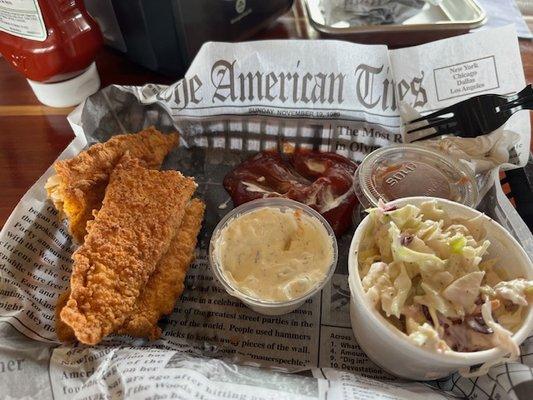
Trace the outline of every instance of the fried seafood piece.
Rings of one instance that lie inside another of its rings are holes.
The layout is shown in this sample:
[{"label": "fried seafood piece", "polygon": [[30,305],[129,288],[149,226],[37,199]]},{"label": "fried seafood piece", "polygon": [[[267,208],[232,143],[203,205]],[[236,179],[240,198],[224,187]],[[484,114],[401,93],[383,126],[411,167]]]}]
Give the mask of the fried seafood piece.
[{"label": "fried seafood piece", "polygon": [[[193,199],[186,208],[181,225],[177,234],[172,240],[168,251],[160,260],[136,302],[133,311],[124,324],[118,331],[119,334],[125,334],[138,337],[145,337],[151,340],[157,339],[161,335],[161,330],[157,325],[158,320],[163,316],[171,313],[177,299],[183,291],[185,276],[190,265],[194,258],[194,253],[197,241],[197,236],[201,227],[205,208],[205,204],[200,199]],[[70,342],[76,339],[71,328],[60,319],[59,315],[70,295],[70,289],[60,296],[56,305],[56,334],[61,342]]]},{"label": "fried seafood piece", "polygon": [[157,323],[162,316],[171,313],[178,297],[183,293],[185,276],[190,265],[193,260],[197,241],[197,236],[201,227],[205,208],[205,204],[200,199],[193,199],[187,207],[179,231],[173,239],[167,252],[158,263],[155,271],[150,277],[146,286],[135,304],[134,310],[127,319],[125,323],[117,333],[140,337],[145,337],[151,340],[157,339],[162,332]]},{"label": "fried seafood piece", "polygon": [[62,321],[60,317],[60,313],[63,308],[68,300],[70,296],[70,289],[60,295],[56,303],[55,315],[56,327],[56,334],[58,338],[61,342],[71,342],[76,340],[73,330],[66,324]]},{"label": "fried seafood piece", "polygon": [[105,336],[117,330],[132,312],[136,301],[161,257],[168,251],[170,243],[181,223],[185,209],[196,187],[193,179],[185,177],[177,171],[159,171],[146,168],[139,159],[135,159],[126,154],[112,172],[101,208],[96,214],[94,220],[89,222],[84,244],[73,254],[73,269],[70,282],[71,294],[65,306],[60,313],[61,320],[72,328],[77,339],[84,344],[97,344]]},{"label": "fried seafood piece", "polygon": [[62,216],[67,218],[69,222],[69,230],[77,243],[82,243],[85,235],[87,222],[93,219],[93,211],[99,209],[104,196],[110,173],[123,155],[127,152],[133,157],[142,159],[149,168],[159,169],[166,155],[178,142],[179,136],[175,134],[163,134],[152,127],[135,134],[118,135],[103,143],[96,144],[71,159],[57,161],[54,165],[56,174],[49,178],[45,186],[48,195]]}]

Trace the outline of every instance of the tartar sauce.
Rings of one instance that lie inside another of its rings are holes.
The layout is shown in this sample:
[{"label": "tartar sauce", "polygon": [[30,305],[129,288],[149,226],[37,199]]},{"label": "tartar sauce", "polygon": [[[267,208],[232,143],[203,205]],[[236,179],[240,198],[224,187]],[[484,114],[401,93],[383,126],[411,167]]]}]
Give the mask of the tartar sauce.
[{"label": "tartar sauce", "polygon": [[300,298],[325,279],[334,260],[334,250],[332,237],[318,219],[299,210],[284,210],[267,206],[236,217],[223,228],[215,242],[215,253],[222,271],[232,286],[239,291],[258,300],[278,302]]}]

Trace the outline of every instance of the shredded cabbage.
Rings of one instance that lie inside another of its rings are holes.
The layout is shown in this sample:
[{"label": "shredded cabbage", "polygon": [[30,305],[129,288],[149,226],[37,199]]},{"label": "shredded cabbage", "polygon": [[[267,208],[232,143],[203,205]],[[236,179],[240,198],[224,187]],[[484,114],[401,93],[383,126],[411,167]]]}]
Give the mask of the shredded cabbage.
[{"label": "shredded cabbage", "polygon": [[447,347],[445,342],[441,339],[437,331],[428,323],[424,323],[423,325],[419,325],[418,328],[409,335],[409,338],[420,347],[424,347],[432,349],[444,349]]},{"label": "shredded cabbage", "polygon": [[511,340],[512,333],[520,327],[524,313],[522,309],[533,301],[533,282],[522,278],[505,281],[495,266],[498,260],[494,258],[486,258],[490,243],[486,238],[486,231],[483,218],[465,219],[454,218],[441,209],[436,201],[427,201],[418,206],[408,205],[400,208],[388,207],[380,202],[377,208],[368,210],[371,221],[358,256],[363,289],[371,303],[387,317],[393,325],[401,329],[417,345],[437,351],[479,351],[497,346],[509,353],[506,359],[516,357],[518,353],[518,346]]},{"label": "shredded cabbage", "polygon": [[520,278],[509,281],[504,281],[497,283],[494,287],[494,291],[496,296],[509,300],[513,303],[519,305],[528,306],[527,295],[533,295],[533,281],[529,281]]}]

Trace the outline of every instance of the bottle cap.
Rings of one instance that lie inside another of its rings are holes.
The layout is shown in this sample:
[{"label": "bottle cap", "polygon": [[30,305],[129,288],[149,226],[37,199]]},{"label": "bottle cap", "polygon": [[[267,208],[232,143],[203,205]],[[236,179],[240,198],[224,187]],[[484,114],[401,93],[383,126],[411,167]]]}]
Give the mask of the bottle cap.
[{"label": "bottle cap", "polygon": [[100,79],[94,61],[83,73],[71,79],[54,83],[44,83],[35,81],[28,79],[30,85],[38,100],[45,105],[53,107],[66,107],[78,105],[88,97],[99,89],[100,85]]}]

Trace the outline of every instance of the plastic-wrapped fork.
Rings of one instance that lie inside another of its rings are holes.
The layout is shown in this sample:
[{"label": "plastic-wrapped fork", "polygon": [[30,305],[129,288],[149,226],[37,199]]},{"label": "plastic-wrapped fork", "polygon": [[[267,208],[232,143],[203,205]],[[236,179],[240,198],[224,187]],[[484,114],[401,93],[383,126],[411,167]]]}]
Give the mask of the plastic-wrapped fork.
[{"label": "plastic-wrapped fork", "polygon": [[453,135],[470,138],[480,136],[491,132],[502,126],[515,112],[524,109],[533,110],[533,88],[531,84],[516,94],[507,96],[492,94],[485,94],[473,97],[411,121],[406,126],[406,135],[416,135],[415,139],[407,141],[412,142],[424,139],[428,139],[443,135]]}]

